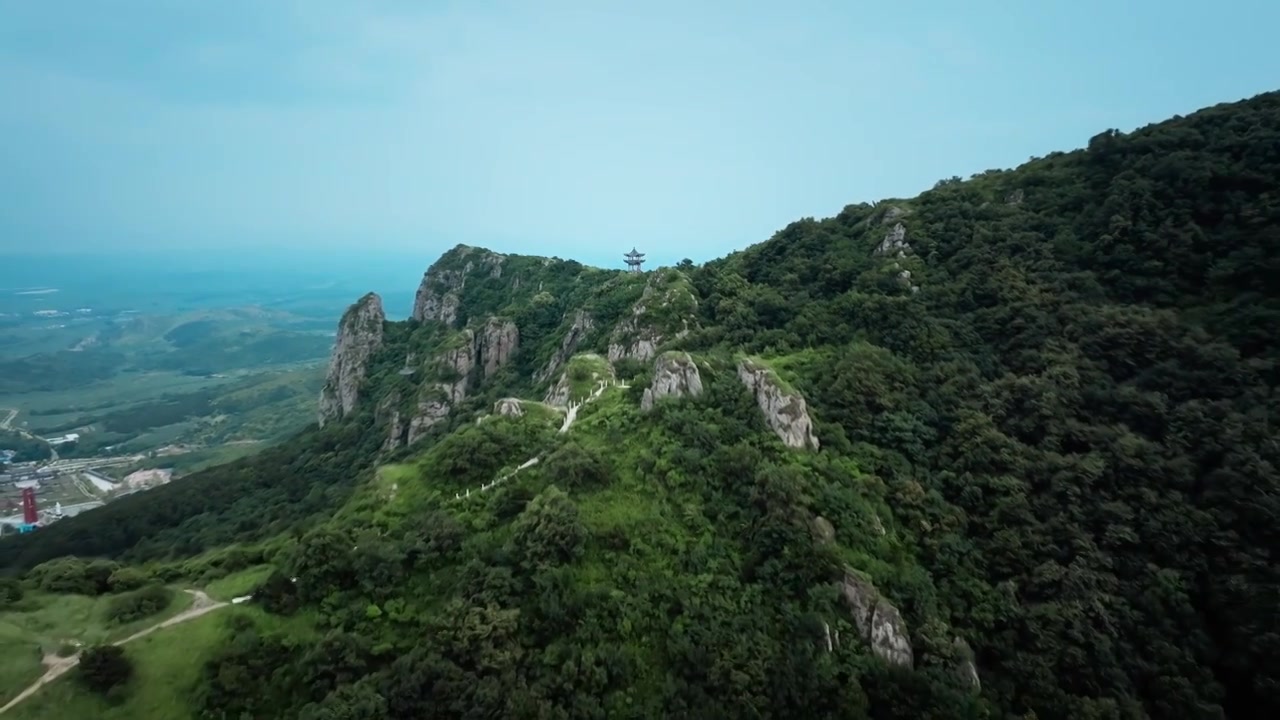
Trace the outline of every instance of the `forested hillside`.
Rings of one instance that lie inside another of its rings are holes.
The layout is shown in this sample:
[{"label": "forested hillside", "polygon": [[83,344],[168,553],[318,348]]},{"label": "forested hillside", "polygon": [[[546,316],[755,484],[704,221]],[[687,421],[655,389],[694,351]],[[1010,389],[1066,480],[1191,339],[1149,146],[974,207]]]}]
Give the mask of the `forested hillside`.
[{"label": "forested hillside", "polygon": [[192,717],[326,718],[1200,718],[1280,716],[1280,394],[1280,92],[1136,130],[1098,134],[1084,150],[1049,155],[1016,169],[942,181],[919,197],[848,206],[832,219],[797,221],[764,242],[719,260],[635,275],[460,246],[443,256],[425,276],[411,320],[387,322],[377,296],[362,298],[342,320],[318,426],[283,446],[0,543],[0,561],[17,573],[67,553],[127,560],[162,579],[208,580],[259,562],[270,576],[254,593],[262,613],[231,613],[235,638],[210,650],[192,694]]}]

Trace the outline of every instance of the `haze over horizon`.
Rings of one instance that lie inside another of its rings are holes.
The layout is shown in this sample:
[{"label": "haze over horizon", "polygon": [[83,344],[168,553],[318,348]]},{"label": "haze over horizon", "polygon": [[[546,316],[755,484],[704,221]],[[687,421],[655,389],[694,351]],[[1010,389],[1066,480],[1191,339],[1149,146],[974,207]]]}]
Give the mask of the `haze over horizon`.
[{"label": "haze over horizon", "polygon": [[1104,128],[1129,129],[1276,88],[1280,57],[1269,50],[1280,5],[1256,0],[1209,4],[1145,0],[1030,3],[911,1],[854,9],[850,3],[805,1],[755,4],[654,2],[608,11],[588,2],[377,3],[300,0],[261,2],[0,0],[0,149],[6,168],[0,175],[0,254],[234,252],[247,258],[321,252],[344,258],[422,258],[422,266],[457,242],[612,266],[634,245],[658,263],[709,259],[763,240],[798,217],[834,215],[844,204],[917,194],[941,178],[1018,165],[1031,156],[1080,147]]}]

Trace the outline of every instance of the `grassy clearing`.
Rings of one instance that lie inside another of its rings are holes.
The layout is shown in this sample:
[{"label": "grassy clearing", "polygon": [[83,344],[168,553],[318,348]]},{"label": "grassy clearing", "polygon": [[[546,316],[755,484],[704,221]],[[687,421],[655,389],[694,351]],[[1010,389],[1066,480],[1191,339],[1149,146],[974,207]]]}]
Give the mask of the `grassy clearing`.
[{"label": "grassy clearing", "polygon": [[566,371],[570,386],[570,400],[582,400],[589,396],[594,390],[599,381],[614,378],[613,370],[607,359],[595,354],[580,354],[572,357],[567,364]]},{"label": "grassy clearing", "polygon": [[273,569],[272,565],[262,564],[233,573],[208,583],[205,588],[205,592],[215,600],[226,601],[249,594],[269,576]]},{"label": "grassy clearing", "polygon": [[525,400],[520,400],[521,406],[527,416],[532,419],[558,428],[563,422],[564,413],[562,409],[553,407],[539,401]]},{"label": "grassy clearing", "polygon": [[0,624],[0,703],[6,702],[24,688],[41,676],[44,671],[41,660],[43,654],[40,643],[33,639],[28,632],[16,624],[3,620]]},{"label": "grassy clearing", "polygon": [[113,596],[93,597],[78,595],[31,593],[12,609],[0,613],[0,674],[0,703],[6,701],[42,674],[41,659],[44,654],[57,652],[60,648],[77,642],[88,645],[120,639],[185,610],[194,601],[189,593],[177,592],[173,602],[161,613],[125,625],[117,625],[106,622],[106,609]]},{"label": "grassy clearing", "polygon": [[122,701],[113,704],[84,690],[75,680],[76,671],[72,670],[11,710],[7,715],[15,720],[38,720],[52,718],[94,718],[100,720],[180,720],[191,717],[191,694],[198,684],[202,667],[211,652],[224,639],[227,610],[218,610],[191,621],[163,629],[125,645],[126,654],[134,662],[135,674]]}]

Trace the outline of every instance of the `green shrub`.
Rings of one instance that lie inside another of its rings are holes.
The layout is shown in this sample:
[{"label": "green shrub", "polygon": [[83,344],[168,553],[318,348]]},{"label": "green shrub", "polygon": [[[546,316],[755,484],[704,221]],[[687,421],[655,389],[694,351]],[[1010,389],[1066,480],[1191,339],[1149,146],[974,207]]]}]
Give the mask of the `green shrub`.
[{"label": "green shrub", "polygon": [[141,589],[117,596],[111,600],[106,609],[106,618],[108,622],[116,624],[126,624],[158,613],[166,609],[174,600],[174,591],[162,585],[151,585]]},{"label": "green shrub", "polygon": [[33,568],[27,576],[29,581],[36,587],[46,592],[57,593],[71,593],[89,595],[100,595],[111,591],[111,577],[121,566],[117,563],[105,560],[88,561],[74,557],[63,557],[44,563]]},{"label": "green shrub", "polygon": [[21,584],[18,580],[11,578],[4,578],[0,580],[0,608],[9,607],[19,602],[23,599],[25,593]]},{"label": "green shrub", "polygon": [[111,592],[116,593],[126,592],[138,589],[146,585],[149,580],[148,575],[139,569],[131,567],[121,567],[110,575],[108,582]]},{"label": "green shrub", "polygon": [[117,688],[123,686],[133,676],[133,665],[120,646],[104,645],[91,647],[85,650],[81,656],[78,668],[77,679],[88,689],[101,695],[107,695]]}]

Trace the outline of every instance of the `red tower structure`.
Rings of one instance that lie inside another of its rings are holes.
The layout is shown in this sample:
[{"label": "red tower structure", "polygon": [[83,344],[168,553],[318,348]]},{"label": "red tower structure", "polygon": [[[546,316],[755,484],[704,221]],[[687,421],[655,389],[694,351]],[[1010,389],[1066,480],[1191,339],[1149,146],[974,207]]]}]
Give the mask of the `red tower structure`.
[{"label": "red tower structure", "polygon": [[28,525],[36,525],[39,519],[35,493],[33,488],[24,488],[22,491],[22,500],[24,519],[24,523]]}]

